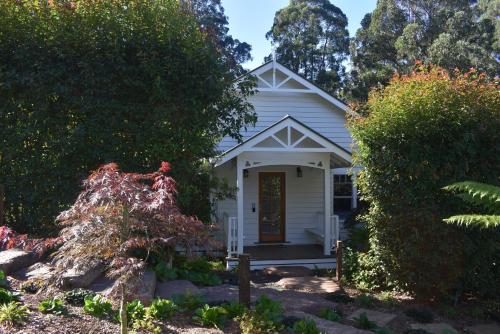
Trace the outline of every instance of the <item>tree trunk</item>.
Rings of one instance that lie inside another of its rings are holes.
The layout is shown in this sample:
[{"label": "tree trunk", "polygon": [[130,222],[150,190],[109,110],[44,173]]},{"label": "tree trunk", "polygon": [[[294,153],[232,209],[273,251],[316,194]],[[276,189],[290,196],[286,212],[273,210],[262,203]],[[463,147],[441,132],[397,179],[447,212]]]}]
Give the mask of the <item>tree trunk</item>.
[{"label": "tree trunk", "polygon": [[120,306],[119,316],[120,320],[120,334],[128,334],[127,319],[127,315],[125,299],[125,290],[123,282],[120,286],[121,293]]}]

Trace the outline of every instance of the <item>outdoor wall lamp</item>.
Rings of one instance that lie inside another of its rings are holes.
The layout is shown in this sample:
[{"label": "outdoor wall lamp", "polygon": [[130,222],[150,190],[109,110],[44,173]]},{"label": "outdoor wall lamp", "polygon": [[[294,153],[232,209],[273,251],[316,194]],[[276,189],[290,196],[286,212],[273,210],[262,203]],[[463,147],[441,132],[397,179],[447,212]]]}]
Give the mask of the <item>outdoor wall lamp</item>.
[{"label": "outdoor wall lamp", "polygon": [[248,178],[249,174],[249,173],[248,169],[244,169],[243,172],[243,176],[244,178]]},{"label": "outdoor wall lamp", "polygon": [[302,175],[302,171],[301,167],[297,167],[296,170],[298,179],[299,178],[301,178],[303,174]]}]

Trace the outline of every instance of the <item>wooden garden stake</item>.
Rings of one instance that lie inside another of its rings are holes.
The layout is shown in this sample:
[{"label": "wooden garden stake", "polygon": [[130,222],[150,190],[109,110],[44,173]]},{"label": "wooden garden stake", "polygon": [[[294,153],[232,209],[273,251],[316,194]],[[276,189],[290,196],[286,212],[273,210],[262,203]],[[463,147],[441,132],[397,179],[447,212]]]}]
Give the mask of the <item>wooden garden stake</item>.
[{"label": "wooden garden stake", "polygon": [[239,302],[244,305],[248,307],[250,306],[250,254],[239,254],[239,269],[238,267],[239,274]]},{"label": "wooden garden stake", "polygon": [[337,239],[336,248],[336,276],[337,282],[341,282],[340,281],[342,277],[342,241],[338,240]]}]

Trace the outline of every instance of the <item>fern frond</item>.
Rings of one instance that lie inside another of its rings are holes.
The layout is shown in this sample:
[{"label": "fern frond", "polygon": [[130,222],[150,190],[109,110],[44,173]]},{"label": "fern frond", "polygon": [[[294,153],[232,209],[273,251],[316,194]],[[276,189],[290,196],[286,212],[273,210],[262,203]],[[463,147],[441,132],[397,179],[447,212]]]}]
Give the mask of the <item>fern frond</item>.
[{"label": "fern frond", "polygon": [[489,215],[471,214],[469,215],[456,215],[443,220],[446,222],[446,223],[469,227],[488,228],[496,227],[500,226],[500,215]]},{"label": "fern frond", "polygon": [[456,193],[460,193],[457,196],[474,205],[482,207],[488,211],[488,213],[496,214],[500,214],[500,187],[473,181],[465,181],[452,184],[443,188],[444,190]]}]

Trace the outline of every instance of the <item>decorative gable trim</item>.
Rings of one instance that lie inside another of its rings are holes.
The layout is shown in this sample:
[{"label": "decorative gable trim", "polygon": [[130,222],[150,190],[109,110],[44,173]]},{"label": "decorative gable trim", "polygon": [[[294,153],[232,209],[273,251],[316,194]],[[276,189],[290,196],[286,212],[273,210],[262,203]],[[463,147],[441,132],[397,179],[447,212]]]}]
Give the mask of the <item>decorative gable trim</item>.
[{"label": "decorative gable trim", "polygon": [[323,152],[334,153],[341,158],[350,163],[352,159],[351,153],[302,123],[288,115],[286,117],[262,131],[249,138],[245,141],[220,155],[216,161],[216,166],[220,166],[243,152],[285,152],[289,153],[294,152]]}]

